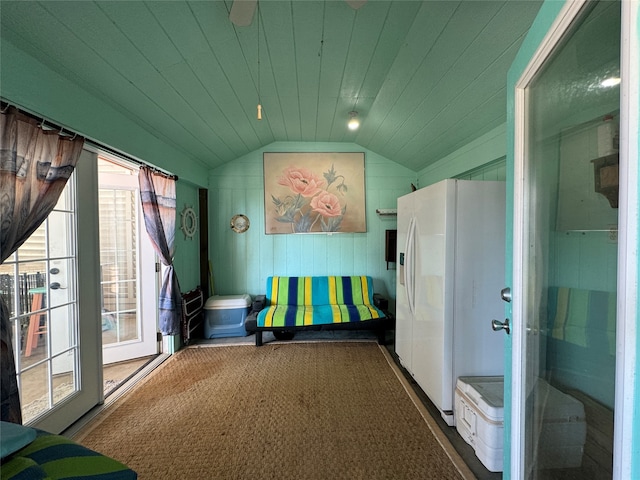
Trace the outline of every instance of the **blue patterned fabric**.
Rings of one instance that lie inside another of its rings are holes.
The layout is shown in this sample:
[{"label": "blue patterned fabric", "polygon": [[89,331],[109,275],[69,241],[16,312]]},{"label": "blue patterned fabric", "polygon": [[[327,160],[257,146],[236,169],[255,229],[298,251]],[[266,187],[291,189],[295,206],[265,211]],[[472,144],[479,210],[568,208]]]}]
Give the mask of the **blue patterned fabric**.
[{"label": "blue patterned fabric", "polygon": [[178,279],[173,266],[176,212],[175,178],[158,173],[143,165],[140,169],[139,178],[140,193],[146,229],[149,235],[155,250],[164,265],[168,267],[165,271],[159,297],[159,325],[161,332],[165,335],[176,335],[180,333],[181,306],[182,299]]}]

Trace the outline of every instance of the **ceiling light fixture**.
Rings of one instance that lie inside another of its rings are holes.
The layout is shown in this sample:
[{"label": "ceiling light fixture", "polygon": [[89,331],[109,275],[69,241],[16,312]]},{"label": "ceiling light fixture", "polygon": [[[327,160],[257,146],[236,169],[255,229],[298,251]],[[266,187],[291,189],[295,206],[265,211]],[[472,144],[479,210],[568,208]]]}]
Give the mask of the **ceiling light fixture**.
[{"label": "ceiling light fixture", "polygon": [[606,79],[601,82],[601,86],[606,88],[607,87],[612,87],[620,84],[621,83],[621,79],[617,77],[611,77]]},{"label": "ceiling light fixture", "polygon": [[358,112],[356,111],[353,111],[349,112],[350,119],[348,122],[348,128],[353,131],[358,129],[360,125],[360,122],[358,118]]},{"label": "ceiling light fixture", "polygon": [[262,120],[262,109],[260,93],[260,6],[258,2],[257,9],[257,92],[258,96],[257,115],[257,120]]}]

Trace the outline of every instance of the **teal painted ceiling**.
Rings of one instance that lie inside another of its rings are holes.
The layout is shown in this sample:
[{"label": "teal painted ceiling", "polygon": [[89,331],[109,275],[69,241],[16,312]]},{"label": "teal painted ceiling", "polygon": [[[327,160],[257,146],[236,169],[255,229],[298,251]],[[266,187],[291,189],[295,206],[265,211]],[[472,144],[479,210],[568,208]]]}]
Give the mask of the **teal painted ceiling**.
[{"label": "teal painted ceiling", "polygon": [[[0,1],[1,36],[52,69],[83,88],[189,156],[213,168],[276,141],[352,142],[416,171],[441,158],[506,121],[506,73],[542,2],[532,0],[369,1],[356,11],[344,1],[290,1],[262,0],[250,26],[236,27],[228,18],[233,1],[19,1]],[[346,128],[350,111],[356,110],[362,123],[355,133]],[[263,121],[256,120],[258,98],[263,107]]]}]

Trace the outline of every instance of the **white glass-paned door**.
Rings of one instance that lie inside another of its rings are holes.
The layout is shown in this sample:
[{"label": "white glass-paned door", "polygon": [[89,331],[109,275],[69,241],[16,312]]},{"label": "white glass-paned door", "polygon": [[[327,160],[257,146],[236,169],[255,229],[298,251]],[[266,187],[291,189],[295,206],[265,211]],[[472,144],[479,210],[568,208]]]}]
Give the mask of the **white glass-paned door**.
[{"label": "white glass-paned door", "polygon": [[521,412],[521,437],[512,441],[512,464],[517,466],[514,478],[540,479],[571,478],[611,478],[613,470],[613,429],[615,397],[617,297],[620,88],[620,3],[612,0],[585,4],[521,93],[522,115],[518,117],[524,137],[521,159],[516,158],[516,178],[524,178],[515,185],[516,208],[520,213],[520,223],[516,215],[514,238],[514,282],[522,293],[514,310],[514,335],[520,335],[521,350],[513,353],[525,359],[520,372],[514,372],[513,385],[516,412]]},{"label": "white glass-paned door", "polygon": [[16,353],[20,352],[17,367],[21,398],[23,422],[30,422],[79,390],[78,365],[78,317],[76,305],[77,291],[76,280],[77,276],[75,239],[76,221],[73,180],[64,191],[54,210],[38,229],[1,268],[2,274],[13,287],[11,292],[10,313],[14,322],[14,345]]},{"label": "white glass-paned door", "polygon": [[[97,355],[98,345],[94,324],[97,319],[91,316],[91,303],[95,304],[97,282],[91,282],[93,267],[90,257],[85,257],[81,266],[82,250],[80,244],[95,236],[91,227],[96,225],[82,205],[96,205],[90,198],[96,191],[91,189],[92,163],[91,155],[84,151],[75,170],[53,211],[45,221],[16,252],[0,266],[0,293],[9,307],[12,324],[17,377],[20,392],[23,422],[53,432],[60,432],[101,400],[101,394]],[[87,218],[81,229],[79,221],[80,217]],[[84,306],[80,305],[79,298],[83,298]]]},{"label": "white glass-paned door", "polygon": [[101,272],[102,318],[103,364],[108,364],[156,354],[158,350],[156,334],[157,326],[155,254],[143,224],[137,175],[138,169],[100,155],[98,161],[99,178],[100,264]]}]

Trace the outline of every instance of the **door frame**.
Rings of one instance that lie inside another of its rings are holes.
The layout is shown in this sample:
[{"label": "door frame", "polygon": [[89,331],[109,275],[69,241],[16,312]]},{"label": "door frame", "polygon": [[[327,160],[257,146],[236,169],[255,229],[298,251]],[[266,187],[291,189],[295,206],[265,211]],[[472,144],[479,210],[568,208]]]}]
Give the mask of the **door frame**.
[{"label": "door frame", "polygon": [[616,335],[617,341],[615,406],[614,423],[614,478],[637,478],[640,474],[640,459],[638,453],[640,446],[640,418],[635,407],[640,395],[640,385],[635,380],[638,369],[638,300],[639,296],[638,275],[638,247],[640,239],[638,218],[639,212],[639,191],[640,181],[638,163],[640,97],[638,85],[640,81],[639,58],[640,54],[639,37],[640,4],[636,1],[623,0],[621,15],[621,72],[620,173],[619,198],[621,220],[618,233],[619,250],[618,263],[618,293],[617,306],[618,318]]},{"label": "door frame", "polygon": [[[545,1],[509,72],[508,78],[507,163],[508,196],[514,199],[507,213],[507,267],[507,284],[512,284],[513,302],[506,307],[507,318],[512,318],[512,337],[505,340],[505,423],[504,478],[525,479],[524,448],[524,407],[526,398],[521,380],[525,377],[526,362],[524,357],[526,332],[521,321],[524,315],[523,282],[524,273],[521,263],[513,260],[523,258],[528,223],[524,221],[525,204],[524,157],[527,146],[525,142],[526,122],[526,88],[564,35],[589,2],[585,0],[568,0],[564,3]],[[622,0],[621,54],[620,143],[620,180],[619,201],[617,331],[614,430],[613,479],[633,478],[640,473],[640,460],[634,460],[640,438],[640,417],[634,418],[634,403],[639,396],[640,386],[633,382],[637,368],[638,270],[638,143],[639,70],[638,65],[638,20],[640,13],[638,2]]]}]

